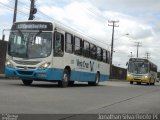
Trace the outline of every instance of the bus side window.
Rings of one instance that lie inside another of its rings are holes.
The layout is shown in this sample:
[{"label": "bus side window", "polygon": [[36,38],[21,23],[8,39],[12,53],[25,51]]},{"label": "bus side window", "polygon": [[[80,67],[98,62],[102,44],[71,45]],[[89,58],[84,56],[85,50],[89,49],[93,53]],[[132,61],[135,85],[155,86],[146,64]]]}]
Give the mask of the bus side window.
[{"label": "bus side window", "polygon": [[82,55],[82,39],[79,38],[75,36],[74,39],[75,40],[74,43],[74,53],[77,55]]},{"label": "bus side window", "polygon": [[96,59],[97,57],[97,47],[95,45],[91,44],[90,45],[90,58],[92,59]]},{"label": "bus side window", "polygon": [[86,57],[90,57],[90,46],[89,42],[85,41],[83,41],[83,56]]},{"label": "bus side window", "polygon": [[54,39],[55,37],[54,42],[54,56],[57,57],[62,57],[64,54],[64,35],[58,32],[55,32],[55,36]]},{"label": "bus side window", "polygon": [[97,59],[98,61],[102,61],[102,49],[99,47],[97,47]]},{"label": "bus side window", "polygon": [[73,53],[73,36],[71,34],[67,33],[65,35],[65,51],[68,53]]}]

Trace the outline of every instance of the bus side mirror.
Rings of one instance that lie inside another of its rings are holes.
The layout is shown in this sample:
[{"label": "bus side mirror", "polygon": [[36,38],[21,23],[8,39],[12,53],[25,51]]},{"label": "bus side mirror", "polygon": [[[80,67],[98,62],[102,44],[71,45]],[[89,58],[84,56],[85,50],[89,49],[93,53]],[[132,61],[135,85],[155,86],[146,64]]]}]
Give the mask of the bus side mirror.
[{"label": "bus side mirror", "polygon": [[126,66],[128,66],[128,62],[127,61]]}]

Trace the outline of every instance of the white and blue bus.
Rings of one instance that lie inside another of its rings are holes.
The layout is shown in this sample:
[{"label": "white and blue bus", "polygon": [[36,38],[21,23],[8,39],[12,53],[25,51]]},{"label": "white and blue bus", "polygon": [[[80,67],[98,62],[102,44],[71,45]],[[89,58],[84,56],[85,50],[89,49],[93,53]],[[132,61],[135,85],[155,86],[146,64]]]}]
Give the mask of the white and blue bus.
[{"label": "white and blue bus", "polygon": [[86,82],[90,85],[98,85],[100,81],[104,81],[109,79],[110,67],[110,52],[103,47],[99,46],[90,39],[80,34],[61,25],[54,23],[49,22],[33,21],[27,21],[23,22],[17,22],[13,24],[10,34],[9,38],[7,55],[5,67],[5,75],[9,77],[17,77],[21,79],[24,85],[31,85],[33,81],[43,81],[58,82],[59,86],[66,87],[69,85],[73,85],[75,81]]},{"label": "white and blue bus", "polygon": [[154,64],[147,59],[137,58],[130,58],[129,60],[127,72],[127,80],[130,81],[130,84],[133,84],[133,82],[137,82],[137,84],[146,83],[149,85],[152,84],[150,85],[154,85],[157,80],[157,65]]}]

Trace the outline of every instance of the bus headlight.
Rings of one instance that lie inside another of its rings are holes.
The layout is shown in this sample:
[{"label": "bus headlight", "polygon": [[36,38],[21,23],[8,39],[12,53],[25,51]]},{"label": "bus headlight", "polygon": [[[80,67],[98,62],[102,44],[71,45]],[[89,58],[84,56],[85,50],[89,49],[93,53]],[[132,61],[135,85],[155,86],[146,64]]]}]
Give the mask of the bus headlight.
[{"label": "bus headlight", "polygon": [[148,76],[146,75],[143,77],[146,79],[148,79]]},{"label": "bus headlight", "polygon": [[10,68],[14,68],[13,64],[8,60],[7,61],[6,59],[5,66]]},{"label": "bus headlight", "polygon": [[133,75],[129,74],[127,74],[127,80],[129,80],[133,79]]},{"label": "bus headlight", "polygon": [[131,77],[131,75],[129,74],[127,74],[127,77]]},{"label": "bus headlight", "polygon": [[37,69],[43,70],[49,67],[51,63],[49,62],[47,62],[43,64]]}]

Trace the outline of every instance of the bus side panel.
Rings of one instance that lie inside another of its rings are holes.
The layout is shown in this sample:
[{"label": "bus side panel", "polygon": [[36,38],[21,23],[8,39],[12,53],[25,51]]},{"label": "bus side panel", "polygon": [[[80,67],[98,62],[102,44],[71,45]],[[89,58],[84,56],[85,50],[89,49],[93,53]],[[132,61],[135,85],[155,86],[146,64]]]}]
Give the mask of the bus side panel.
[{"label": "bus side panel", "polygon": [[92,73],[85,72],[77,71],[72,71],[71,76],[71,78],[70,78],[73,82],[74,80],[79,81],[83,81],[81,82],[87,81],[91,81],[95,80],[95,78],[96,74]]},{"label": "bus side panel", "polygon": [[[71,81],[79,81],[86,82],[91,81],[95,81],[96,75],[95,73],[84,72],[76,71],[72,71],[71,74],[71,78],[70,76]],[[105,81],[109,79],[109,77],[110,76],[101,74],[100,77],[100,81]]]}]

